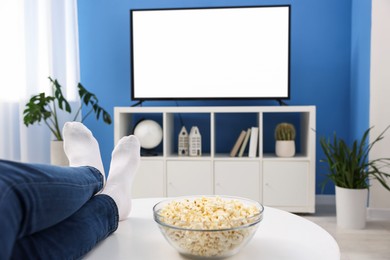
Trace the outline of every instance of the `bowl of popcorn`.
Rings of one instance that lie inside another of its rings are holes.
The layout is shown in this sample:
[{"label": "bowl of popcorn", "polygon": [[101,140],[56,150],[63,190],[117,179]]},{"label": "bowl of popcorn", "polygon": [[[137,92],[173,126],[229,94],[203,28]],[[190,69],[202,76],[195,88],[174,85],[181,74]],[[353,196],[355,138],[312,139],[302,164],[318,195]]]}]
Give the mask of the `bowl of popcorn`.
[{"label": "bowl of popcorn", "polygon": [[227,196],[201,196],[181,197],[164,200],[156,204],[153,209],[154,218],[166,240],[181,254],[187,257],[193,258],[212,259],[222,258],[234,255],[240,251],[251,239],[256,232],[259,224],[263,217],[264,207],[256,201],[244,198]]}]

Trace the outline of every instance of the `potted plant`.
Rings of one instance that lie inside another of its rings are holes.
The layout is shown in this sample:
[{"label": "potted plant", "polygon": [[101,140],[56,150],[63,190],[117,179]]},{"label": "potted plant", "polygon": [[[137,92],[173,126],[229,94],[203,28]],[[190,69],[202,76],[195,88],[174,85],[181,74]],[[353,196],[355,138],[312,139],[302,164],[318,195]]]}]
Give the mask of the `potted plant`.
[{"label": "potted plant", "polygon": [[385,182],[390,175],[384,171],[390,164],[390,158],[369,159],[369,153],[375,144],[384,138],[384,134],[389,127],[388,127],[375,139],[370,144],[368,139],[371,128],[365,131],[361,139],[353,142],[351,147],[341,138],[334,135],[332,140],[321,138],[320,141],[321,147],[326,157],[320,161],[326,163],[328,170],[326,182],[331,181],[336,185],[336,208],[337,222],[338,226],[345,228],[360,229],[364,228],[366,223],[366,213],[368,190],[370,186],[370,180],[377,180],[385,188],[390,191],[390,186]]},{"label": "potted plant", "polygon": [[295,155],[295,141],[296,133],[295,128],[293,124],[287,123],[283,122],[285,123],[280,123],[276,126],[275,131],[275,141],[276,139],[275,149],[276,155],[280,157],[291,157]]},{"label": "potted plant", "polygon": [[[48,127],[53,134],[55,139],[51,142],[51,160],[52,164],[63,165],[68,165],[67,159],[63,151],[62,135],[59,124],[58,115],[59,109],[68,113],[72,113],[71,107],[69,103],[63,95],[61,90],[61,86],[58,81],[49,77],[53,92],[53,96],[47,95],[43,92],[33,96],[30,99],[26,104],[25,109],[23,112],[24,117],[23,118],[24,124],[27,126],[42,122]],[[99,102],[95,94],[88,92],[79,82],[78,87],[78,91],[81,102],[80,106],[76,112],[73,121],[75,121],[79,115],[83,106],[83,105],[92,107],[82,118],[82,122],[93,112],[96,116],[97,121],[102,116],[103,121],[108,124],[112,123],[110,114],[99,105]],[[58,153],[61,155],[56,155]]]}]

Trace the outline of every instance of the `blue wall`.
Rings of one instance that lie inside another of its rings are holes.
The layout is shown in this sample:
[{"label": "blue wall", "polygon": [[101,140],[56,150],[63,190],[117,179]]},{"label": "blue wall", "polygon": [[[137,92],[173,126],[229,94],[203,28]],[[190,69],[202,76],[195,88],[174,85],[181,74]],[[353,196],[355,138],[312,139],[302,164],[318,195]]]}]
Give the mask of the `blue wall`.
[{"label": "blue wall", "polygon": [[370,54],[371,22],[371,0],[353,0],[352,4],[351,55],[351,111],[354,111],[351,114],[351,139],[361,139],[359,138],[369,126],[369,119],[370,71]]},{"label": "blue wall", "polygon": [[[129,106],[133,104],[130,98],[130,59],[129,8],[190,7],[277,4],[290,4],[292,8],[291,57],[291,100],[286,103],[293,105],[315,105],[317,109],[317,136],[329,136],[335,131],[342,136],[351,136],[351,128],[360,130],[367,127],[367,75],[360,76],[360,72],[367,69],[367,53],[359,53],[366,50],[367,44],[365,40],[362,47],[359,43],[360,26],[366,37],[366,10],[359,0],[297,0],[293,1],[237,0],[223,0],[216,2],[201,0],[182,1],[176,0],[83,0],[78,1],[81,83],[98,96],[102,105],[112,113],[115,106]],[[89,118],[86,124],[93,132],[100,144],[104,163],[107,173],[113,144],[113,125],[108,126]],[[277,105],[272,101],[219,101],[207,101],[189,102],[181,101],[178,105]],[[320,185],[323,181],[324,167],[317,162],[317,193],[321,193]],[[177,106],[176,102],[145,102],[143,106]],[[324,157],[317,142],[317,161]],[[333,194],[333,185],[329,184],[323,192]],[[361,25],[359,19],[352,19],[352,15],[361,15],[365,16]],[[357,108],[365,115],[361,118],[352,113]],[[353,35],[355,45],[350,43]],[[359,89],[351,92],[351,87]],[[359,100],[359,105],[353,101]]]}]

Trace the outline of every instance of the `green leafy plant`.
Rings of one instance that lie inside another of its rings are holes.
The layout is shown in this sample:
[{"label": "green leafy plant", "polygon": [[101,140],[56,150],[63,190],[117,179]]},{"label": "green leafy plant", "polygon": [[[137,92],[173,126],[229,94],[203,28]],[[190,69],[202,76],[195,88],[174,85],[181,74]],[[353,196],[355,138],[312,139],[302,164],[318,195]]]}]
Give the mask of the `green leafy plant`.
[{"label": "green leafy plant", "polygon": [[293,124],[287,123],[280,123],[276,126],[275,131],[275,139],[280,141],[288,141],[295,140],[296,134],[295,128]]},{"label": "green leafy plant", "polygon": [[[51,84],[54,96],[49,96],[44,93],[42,93],[32,96],[26,104],[23,114],[24,116],[23,120],[25,125],[28,126],[43,121],[54,135],[56,140],[63,140],[59,126],[58,117],[58,109],[68,113],[72,112],[70,104],[63,95],[61,90],[61,86],[58,81],[49,77]],[[75,121],[82,109],[83,105],[90,106],[90,110],[82,117],[82,122],[93,112],[95,113],[97,121],[102,116],[103,121],[108,124],[112,123],[110,114],[99,105],[99,101],[95,94],[88,92],[79,82],[78,87],[78,91],[81,102],[80,106],[75,114],[73,121]]]},{"label": "green leafy plant", "polygon": [[390,191],[390,188],[385,179],[390,177],[390,175],[383,170],[390,166],[390,158],[369,159],[369,153],[375,144],[384,138],[384,134],[390,126],[388,126],[377,138],[370,143],[368,141],[370,131],[372,127],[366,130],[360,140],[356,140],[353,142],[351,147],[342,139],[334,135],[332,140],[322,137],[320,140],[321,147],[325,155],[325,159],[319,161],[326,163],[329,172],[325,181],[324,186],[328,181],[332,181],[338,187],[353,189],[362,189],[369,188],[370,184],[370,179],[375,179],[379,181],[383,187]]}]

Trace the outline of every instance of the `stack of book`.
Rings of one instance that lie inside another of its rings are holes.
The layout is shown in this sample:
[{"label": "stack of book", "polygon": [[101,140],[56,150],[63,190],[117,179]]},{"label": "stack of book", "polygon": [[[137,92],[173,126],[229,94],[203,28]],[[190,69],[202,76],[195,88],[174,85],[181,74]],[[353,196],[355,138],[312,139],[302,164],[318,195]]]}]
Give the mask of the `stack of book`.
[{"label": "stack of book", "polygon": [[234,145],[231,150],[230,155],[232,157],[237,157],[235,156],[241,157],[243,156],[248,146],[248,157],[255,157],[257,156],[258,144],[259,128],[257,127],[251,127],[246,130],[242,130],[237,139]]}]

